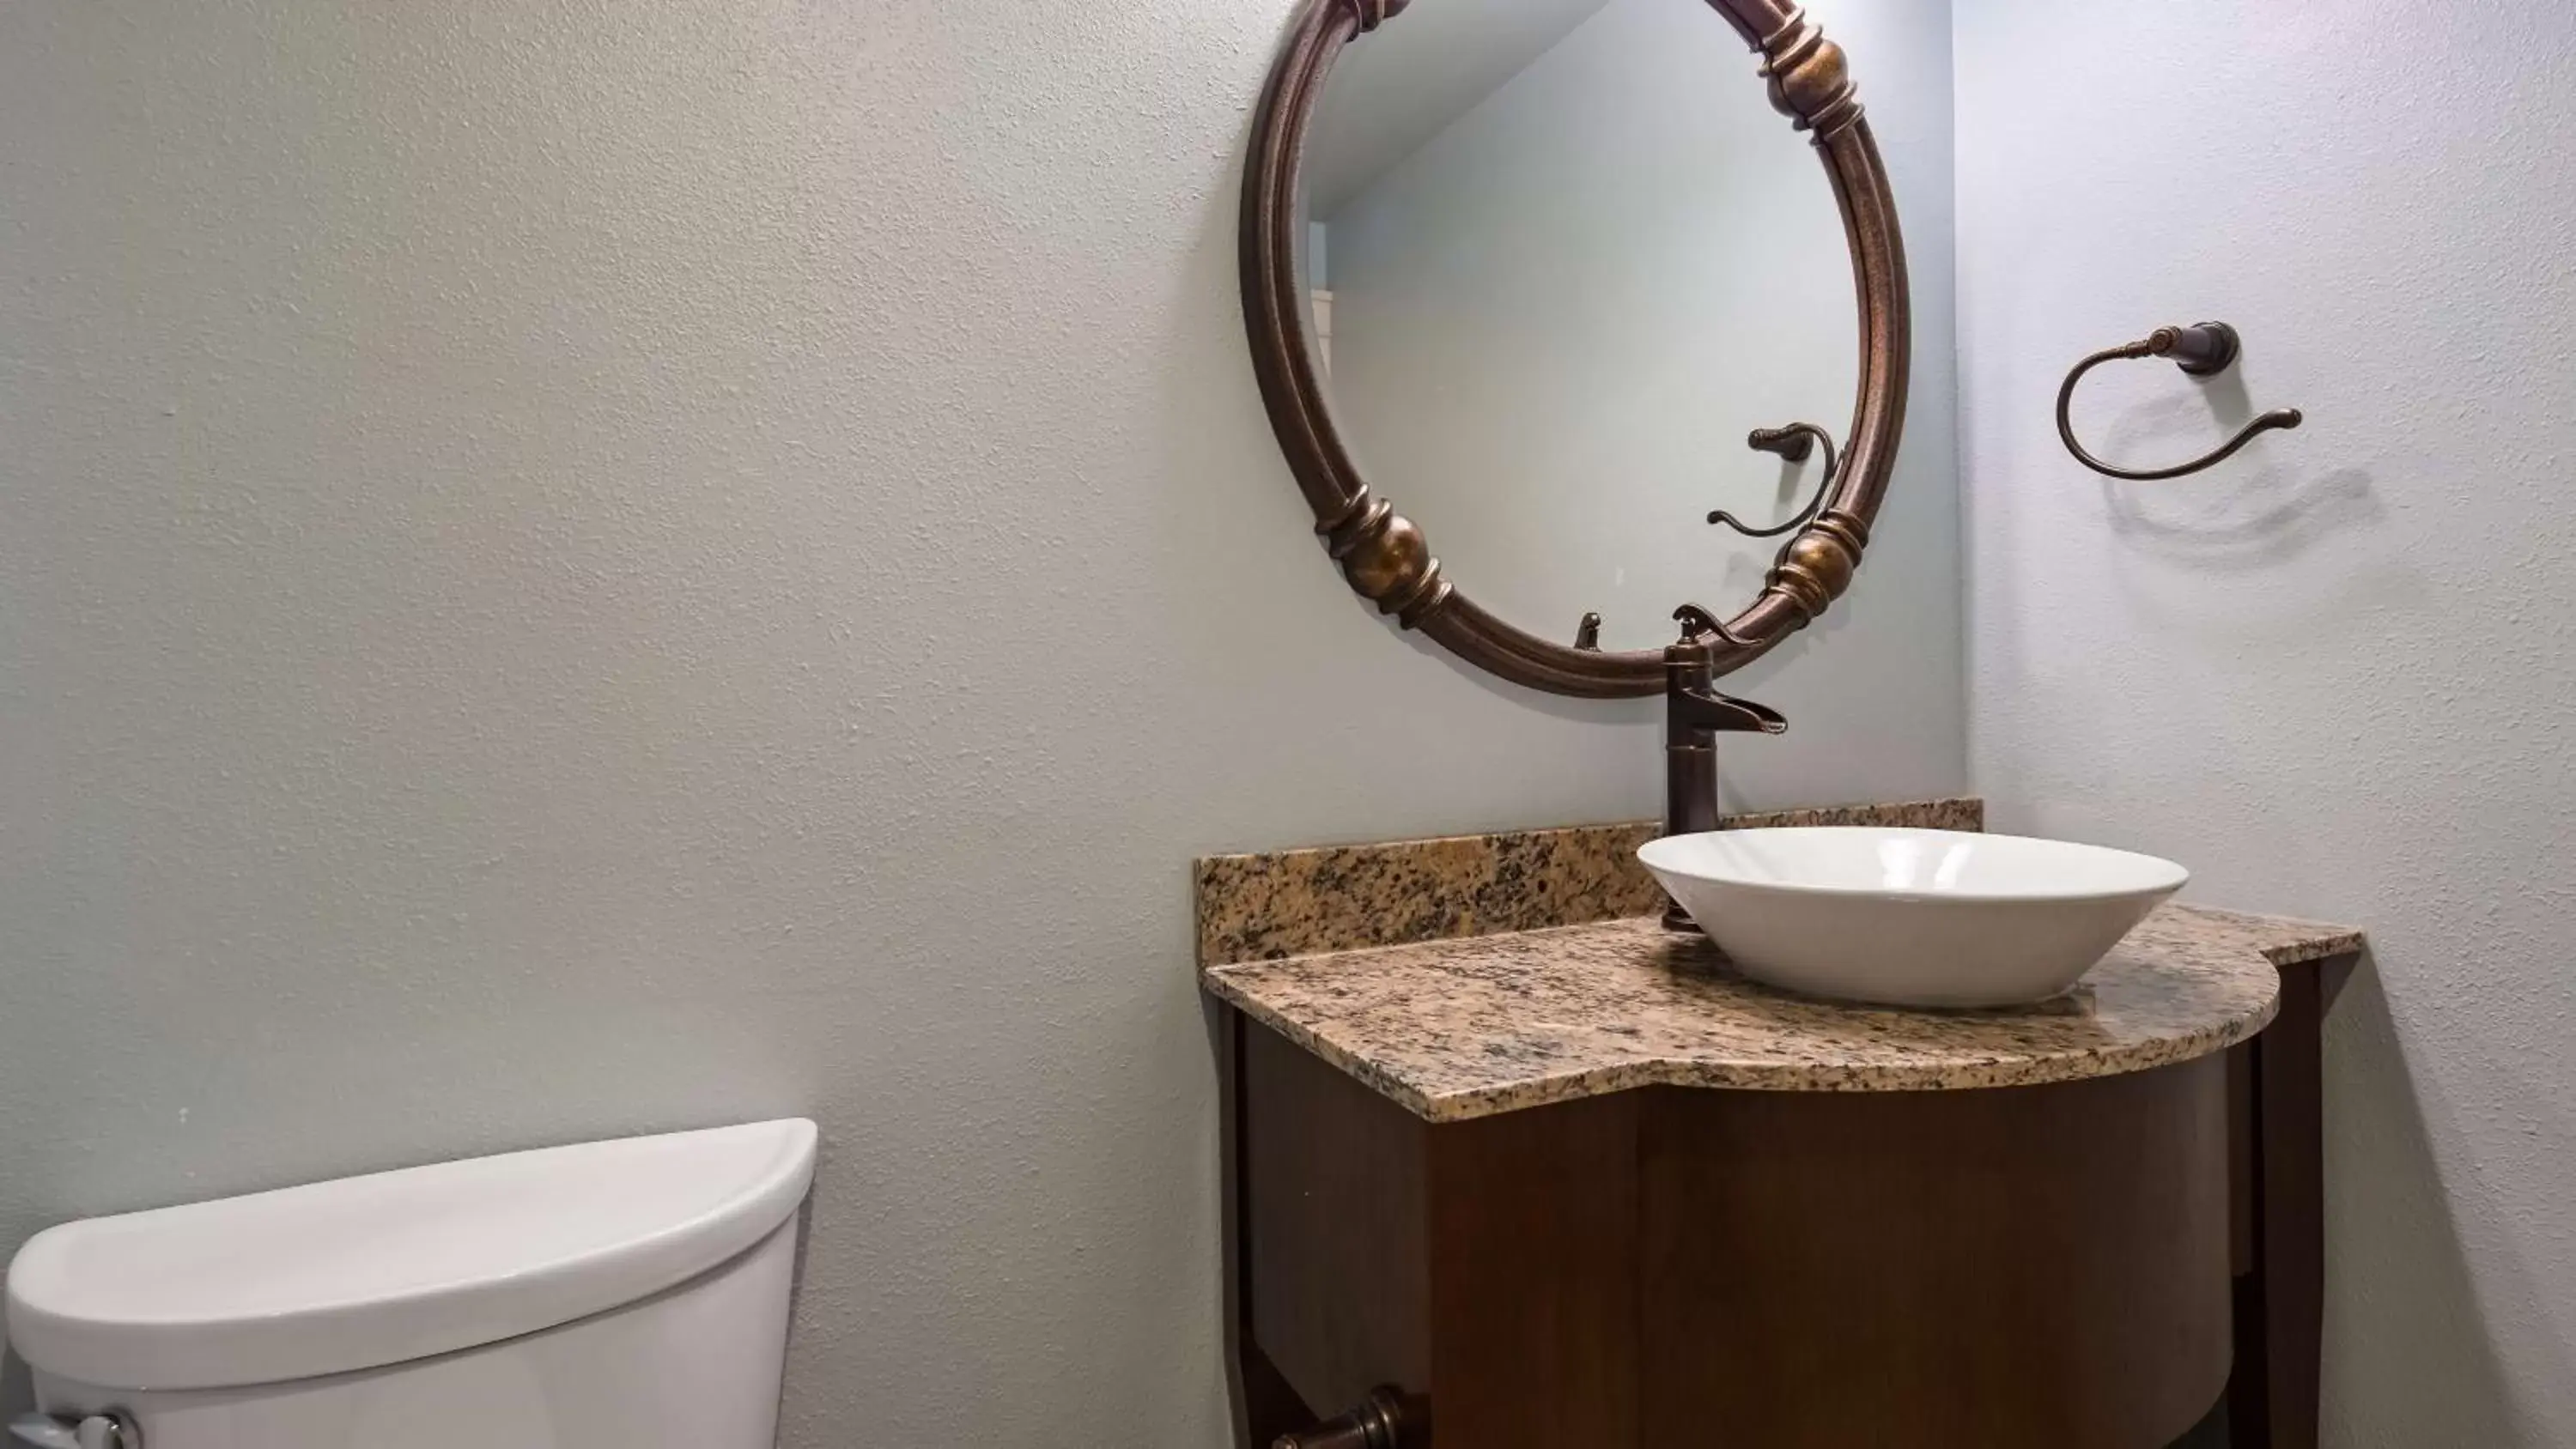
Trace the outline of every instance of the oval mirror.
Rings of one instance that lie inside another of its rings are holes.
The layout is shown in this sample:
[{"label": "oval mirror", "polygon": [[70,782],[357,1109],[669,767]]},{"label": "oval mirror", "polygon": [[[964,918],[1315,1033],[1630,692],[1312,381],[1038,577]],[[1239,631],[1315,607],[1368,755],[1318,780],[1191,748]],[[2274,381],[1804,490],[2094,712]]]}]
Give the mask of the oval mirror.
[{"label": "oval mirror", "polygon": [[[1661,688],[1662,647],[1693,630],[1713,645],[1721,672],[1751,661],[1822,611],[1851,582],[1884,486],[1902,416],[1906,319],[1902,252],[1885,180],[1839,50],[1791,4],[1736,0],[1313,0],[1291,38],[1265,102],[1246,202],[1245,277],[1248,321],[1274,421],[1330,549],[1363,595],[1483,666],[1528,685],[1577,695],[1643,694]],[[1769,92],[1745,76],[1745,44],[1760,50]]]}]

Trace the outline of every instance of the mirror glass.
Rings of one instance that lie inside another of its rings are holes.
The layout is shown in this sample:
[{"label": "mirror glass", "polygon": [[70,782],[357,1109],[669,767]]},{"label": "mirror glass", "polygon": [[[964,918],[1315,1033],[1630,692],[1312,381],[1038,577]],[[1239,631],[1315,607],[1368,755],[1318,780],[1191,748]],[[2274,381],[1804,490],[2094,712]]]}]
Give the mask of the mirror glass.
[{"label": "mirror glass", "polygon": [[1692,601],[1727,619],[1753,600],[1782,538],[1749,539],[1708,519],[1718,509],[1763,529],[1796,519],[1823,480],[1821,449],[1801,464],[1747,447],[1752,430],[1811,422],[1843,440],[1857,383],[1860,341],[1849,254],[1830,184],[1805,138],[1769,105],[1753,54],[1703,0],[1418,0],[1335,62],[1306,142],[1304,273],[1316,350],[1339,431],[1370,486],[1423,528],[1449,579],[1478,604],[1530,633],[1569,644],[1587,611],[1603,615],[1602,648],[1652,650],[1676,638],[1672,610]]}]

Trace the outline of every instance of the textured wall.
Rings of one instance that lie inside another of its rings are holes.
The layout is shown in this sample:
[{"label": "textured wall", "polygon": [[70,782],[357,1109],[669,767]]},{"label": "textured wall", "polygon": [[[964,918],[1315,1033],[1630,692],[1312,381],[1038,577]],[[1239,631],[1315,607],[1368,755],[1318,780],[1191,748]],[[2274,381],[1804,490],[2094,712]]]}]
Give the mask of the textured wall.
[{"label": "textured wall", "polygon": [[[1958,10],[1963,475],[1969,479],[1973,760],[2000,825],[2146,847],[2195,866],[2197,899],[2366,923],[2377,941],[2376,968],[2343,1001],[2329,1045],[2331,1241],[2329,1442],[2378,1449],[2576,1444],[2576,975],[2570,700],[2576,698],[2576,500],[2565,479],[2576,444],[2571,243],[2576,241],[2576,9],[2542,0],[2451,6],[1964,0]],[[2078,416],[2102,451],[2127,459],[2181,458],[2263,406],[2302,405],[2310,422],[2197,479],[2116,485],[2079,469],[2056,445],[2049,410],[2063,369],[2088,350],[2210,315],[2235,321],[2250,344],[2240,375],[2206,388],[2137,363],[2090,383]]]},{"label": "textured wall", "polygon": [[[1259,414],[1233,293],[1235,176],[1286,0],[681,0],[629,6],[39,0],[0,8],[0,1174],[0,1248],[46,1221],[461,1153],[795,1111],[827,1128],[792,1370],[790,1445],[1210,1445],[1220,1438],[1215,1149],[1210,1043],[1188,960],[1187,860],[1209,850],[1648,814],[1659,799],[1651,708],[1542,701],[1490,685],[1388,630],[1328,569]],[[1893,692],[1819,670],[1879,640],[1949,658],[1950,626],[1863,590],[1833,625],[1765,666],[1798,732],[1734,751],[1741,796],[1762,803],[1940,792],[1962,783],[1956,678]],[[1946,216],[1927,202],[1920,266],[1946,275]],[[1948,532],[1928,519],[1878,548],[1944,551]],[[1926,309],[1927,351],[1947,354],[1946,313]],[[1898,149],[1900,176],[1948,162]]]}]

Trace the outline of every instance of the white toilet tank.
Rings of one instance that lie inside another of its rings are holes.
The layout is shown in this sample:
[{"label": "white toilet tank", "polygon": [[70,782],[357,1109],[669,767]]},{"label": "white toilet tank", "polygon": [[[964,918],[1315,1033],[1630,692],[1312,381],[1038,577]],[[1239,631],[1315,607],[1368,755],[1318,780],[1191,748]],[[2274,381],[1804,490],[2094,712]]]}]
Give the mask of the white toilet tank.
[{"label": "white toilet tank", "polygon": [[59,1226],[27,1242],[7,1272],[10,1344],[31,1367],[43,1410],[68,1422],[119,1411],[132,1419],[145,1449],[771,1449],[775,1436],[800,1203],[811,1183],[815,1125],[797,1120],[560,1148],[452,1163]]}]

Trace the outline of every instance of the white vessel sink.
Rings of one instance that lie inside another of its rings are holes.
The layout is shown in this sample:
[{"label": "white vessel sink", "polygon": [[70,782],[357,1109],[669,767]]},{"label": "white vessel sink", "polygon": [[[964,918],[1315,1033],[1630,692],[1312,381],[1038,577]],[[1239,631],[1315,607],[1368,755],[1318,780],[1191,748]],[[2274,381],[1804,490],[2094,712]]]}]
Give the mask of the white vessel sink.
[{"label": "white vessel sink", "polygon": [[1967,1008],[2029,1004],[2064,992],[2189,878],[2185,868],[2163,859],[2105,848],[2030,838],[1916,829],[1804,827],[1704,833],[1658,839],[1640,849],[1640,859],[1747,977],[1783,988],[1841,1000],[1909,1006]]}]

